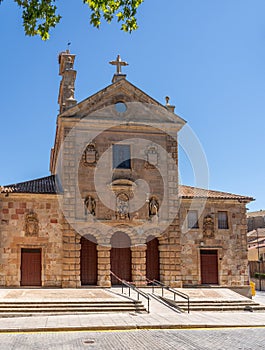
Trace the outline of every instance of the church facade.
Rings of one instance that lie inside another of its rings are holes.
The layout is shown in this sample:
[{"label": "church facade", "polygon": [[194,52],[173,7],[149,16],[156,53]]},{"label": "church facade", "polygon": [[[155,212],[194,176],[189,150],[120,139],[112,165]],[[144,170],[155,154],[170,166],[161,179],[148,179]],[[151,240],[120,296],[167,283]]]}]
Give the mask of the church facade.
[{"label": "church facade", "polygon": [[25,286],[54,287],[79,287],[88,285],[106,287],[117,284],[123,279],[141,286],[155,279],[172,286],[215,285],[233,287],[248,286],[248,278],[246,205],[252,198],[244,196],[180,185],[178,177],[178,133],[185,124],[184,120],[175,113],[167,98],[164,106],[129,82],[121,71],[121,67],[127,65],[120,57],[110,63],[117,67],[112,84],[77,104],[74,96],[76,72],[74,68],[75,56],[67,50],[59,55],[59,72],[61,79],[58,99],[60,110],[57,120],[55,140],[50,159],[50,176],[1,187],[0,202],[0,286],[14,287]]}]

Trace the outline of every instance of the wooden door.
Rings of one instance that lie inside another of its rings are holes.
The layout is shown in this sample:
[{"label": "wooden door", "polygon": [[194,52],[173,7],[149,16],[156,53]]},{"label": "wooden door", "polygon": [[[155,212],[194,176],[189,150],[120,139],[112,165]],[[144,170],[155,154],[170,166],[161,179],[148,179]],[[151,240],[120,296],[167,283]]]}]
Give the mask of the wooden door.
[{"label": "wooden door", "polygon": [[21,286],[41,286],[41,249],[30,249],[22,248],[21,251]]},{"label": "wooden door", "polygon": [[159,254],[159,248],[158,250],[159,243],[157,238],[154,238],[147,241],[146,260],[146,278],[149,280],[160,280],[160,273]]},{"label": "wooden door", "polygon": [[[131,248],[130,250],[131,243],[130,239],[126,233],[120,232],[116,232],[111,239],[111,246],[112,246],[110,254],[111,267],[111,271],[118,277],[127,281],[131,281]],[[113,276],[111,276],[111,281],[112,285],[116,285],[121,283]]]},{"label": "wooden door", "polygon": [[81,240],[80,266],[81,284],[84,285],[97,285],[97,244],[89,239],[82,237]]},{"label": "wooden door", "polygon": [[[111,271],[117,276],[122,279],[126,281],[131,281],[131,249],[129,248],[113,248],[112,247],[110,256],[111,262]],[[112,285],[116,285],[121,284],[114,276],[111,276],[111,281]]]},{"label": "wooden door", "polygon": [[201,260],[201,283],[204,284],[218,284],[218,255],[217,250],[201,250],[200,254]]}]

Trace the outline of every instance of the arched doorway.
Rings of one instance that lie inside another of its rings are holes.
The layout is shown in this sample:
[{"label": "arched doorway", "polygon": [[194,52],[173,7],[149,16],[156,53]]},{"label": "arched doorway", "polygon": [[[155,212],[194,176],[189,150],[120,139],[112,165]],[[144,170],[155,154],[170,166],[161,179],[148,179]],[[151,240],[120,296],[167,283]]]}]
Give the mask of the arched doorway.
[{"label": "arched doorway", "polygon": [[97,285],[97,242],[96,240],[93,236],[89,235],[85,237],[82,237],[80,243],[81,243],[80,262],[80,269],[81,285]]},{"label": "arched doorway", "polygon": [[[110,254],[111,266],[111,270],[116,276],[127,281],[131,281],[131,241],[127,234],[120,232],[116,232],[111,238],[111,250]],[[119,280],[112,276],[111,277],[111,281],[112,285],[120,284]]]},{"label": "arched doorway", "polygon": [[149,236],[147,239],[146,262],[146,278],[150,280],[160,280],[160,272],[159,255],[159,251],[158,246],[159,248],[159,243],[158,239],[153,236]]}]

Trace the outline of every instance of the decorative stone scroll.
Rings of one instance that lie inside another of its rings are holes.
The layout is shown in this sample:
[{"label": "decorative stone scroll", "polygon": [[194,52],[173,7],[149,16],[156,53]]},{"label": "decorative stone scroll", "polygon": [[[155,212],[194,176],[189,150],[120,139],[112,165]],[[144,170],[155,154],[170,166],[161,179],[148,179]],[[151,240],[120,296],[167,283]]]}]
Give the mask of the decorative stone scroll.
[{"label": "decorative stone scroll", "polygon": [[37,214],[34,212],[32,211],[25,215],[25,222],[24,226],[25,236],[34,237],[34,236],[38,236],[39,232],[39,222]]},{"label": "decorative stone scroll", "polygon": [[145,168],[152,168],[150,169],[157,167],[158,163],[158,153],[157,146],[155,145],[152,145],[148,146],[145,152],[146,156]]},{"label": "decorative stone scroll", "polygon": [[96,147],[97,146],[93,143],[89,143],[91,144],[88,144],[83,154],[82,161],[83,159],[83,164],[84,166],[88,166],[92,167],[96,166],[96,164],[98,160],[99,157],[98,154]]},{"label": "decorative stone scroll", "polygon": [[209,238],[215,237],[214,236],[214,220],[211,215],[208,215],[204,217],[203,224],[203,233],[204,237]]},{"label": "decorative stone scroll", "polygon": [[128,195],[124,193],[120,193],[117,197],[116,208],[116,219],[119,220],[124,220],[129,219],[129,199]]}]

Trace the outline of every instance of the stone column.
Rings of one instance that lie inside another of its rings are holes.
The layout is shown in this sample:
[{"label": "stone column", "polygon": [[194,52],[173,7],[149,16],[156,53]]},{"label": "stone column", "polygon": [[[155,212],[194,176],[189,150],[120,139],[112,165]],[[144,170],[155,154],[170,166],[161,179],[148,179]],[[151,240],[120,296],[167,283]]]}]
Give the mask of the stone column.
[{"label": "stone column", "polygon": [[105,287],[111,287],[111,281],[110,270],[111,266],[110,261],[110,255],[111,245],[107,245],[101,246],[103,245],[97,245],[98,255],[98,286]]},{"label": "stone column", "polygon": [[147,246],[146,244],[142,244],[140,245],[132,246],[131,248],[132,268],[132,282],[134,282],[138,287],[142,286],[146,284],[146,254]]}]

